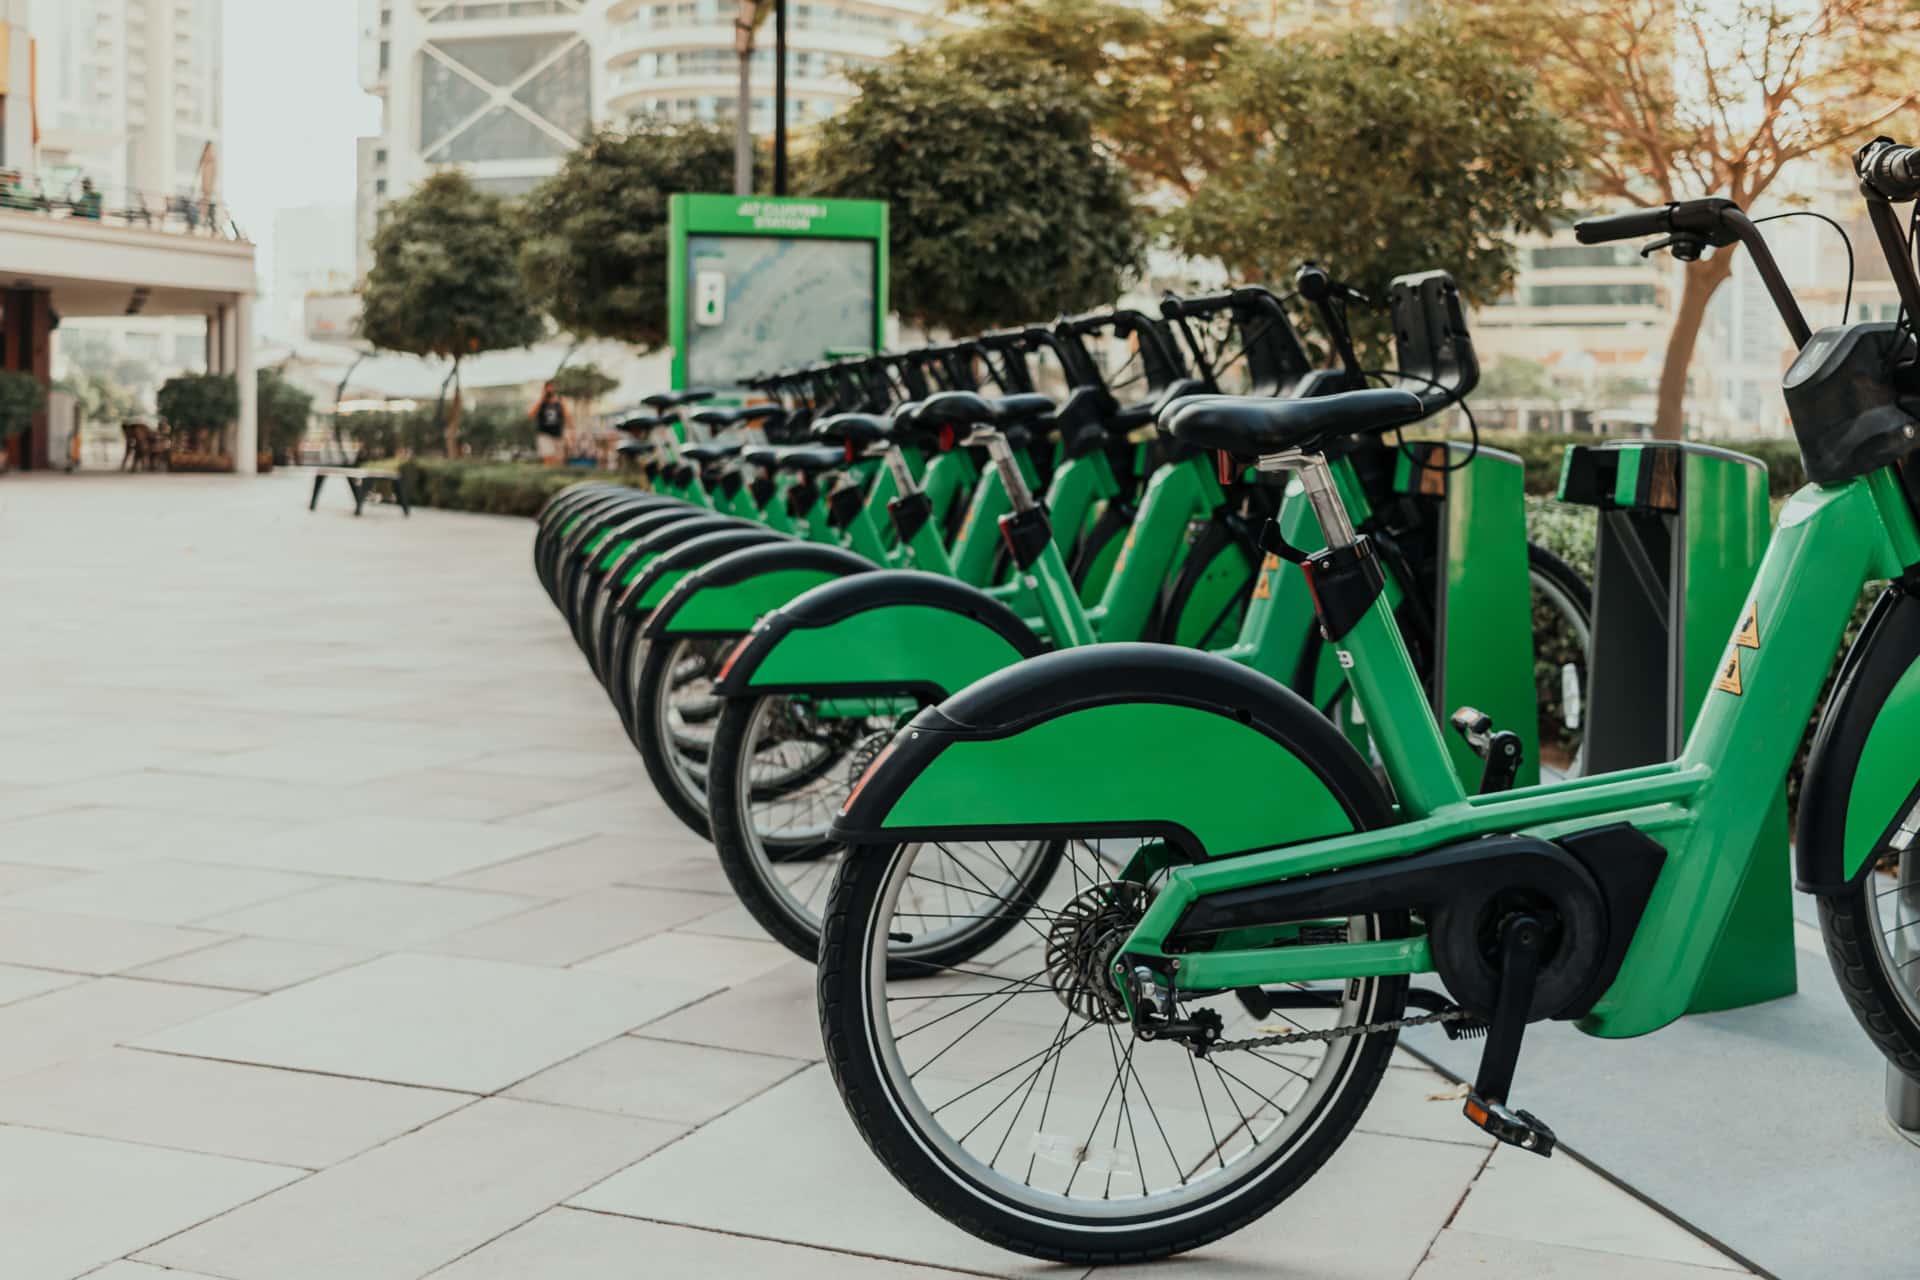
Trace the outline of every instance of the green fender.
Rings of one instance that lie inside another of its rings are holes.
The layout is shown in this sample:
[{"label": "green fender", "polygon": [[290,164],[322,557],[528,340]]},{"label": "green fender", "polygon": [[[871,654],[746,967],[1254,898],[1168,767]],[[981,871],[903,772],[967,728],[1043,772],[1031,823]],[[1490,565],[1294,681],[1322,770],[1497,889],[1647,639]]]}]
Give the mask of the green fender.
[{"label": "green fender", "polygon": [[1886,848],[1908,811],[1920,800],[1920,762],[1914,747],[1920,740],[1920,601],[1895,584],[1881,595],[1843,662],[1816,732],[1801,795],[1794,849],[1796,885],[1806,892],[1841,893],[1868,871]]},{"label": "green fender", "polygon": [[1048,654],[990,676],[919,715],[899,732],[857,785],[834,825],[834,838],[870,845],[913,839],[990,839],[1054,835],[1135,834],[1163,839],[1198,859],[1326,837],[1377,824],[1389,809],[1373,774],[1354,748],[1302,698],[1275,682],[1214,655],[1157,645],[1113,643]]},{"label": "green fender", "polygon": [[721,556],[685,576],[665,595],[648,620],[643,635],[650,643],[671,636],[741,635],[751,630],[759,618],[810,588],[833,579],[876,569],[871,561],[843,549],[825,544],[797,541],[750,547]]},{"label": "green fender", "polygon": [[1044,644],[1011,610],[979,589],[939,575],[891,569],[864,573],[818,585],[759,620],[749,640],[732,655],[715,692],[727,697],[770,692],[909,692],[934,701],[984,676],[1044,652]]}]

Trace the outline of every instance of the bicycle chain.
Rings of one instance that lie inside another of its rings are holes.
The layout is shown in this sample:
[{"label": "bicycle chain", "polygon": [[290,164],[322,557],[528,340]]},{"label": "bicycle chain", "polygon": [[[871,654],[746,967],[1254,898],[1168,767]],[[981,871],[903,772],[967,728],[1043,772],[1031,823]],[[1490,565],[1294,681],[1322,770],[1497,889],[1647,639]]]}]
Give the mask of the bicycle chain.
[{"label": "bicycle chain", "polygon": [[1473,1016],[1463,1009],[1453,1009],[1413,1017],[1313,1031],[1304,1031],[1257,1037],[1235,1041],[1224,1041],[1207,1046],[1207,1053],[1309,1042],[1331,1042],[1335,1040],[1422,1025],[1465,1020]]}]

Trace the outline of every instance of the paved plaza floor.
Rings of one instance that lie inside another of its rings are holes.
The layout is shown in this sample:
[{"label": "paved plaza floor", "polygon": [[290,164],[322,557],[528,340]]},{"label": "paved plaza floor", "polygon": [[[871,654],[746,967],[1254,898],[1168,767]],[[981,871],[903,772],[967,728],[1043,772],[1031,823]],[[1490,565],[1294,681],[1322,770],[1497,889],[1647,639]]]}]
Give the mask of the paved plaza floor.
[{"label": "paved plaza floor", "polygon": [[[1002,1252],[948,1226],[892,1183],[847,1122],[820,1056],[810,968],[761,936],[732,898],[710,851],[657,802],[608,705],[529,570],[530,522],[376,506],[356,521],[342,489],[309,515],[303,476],[253,480],[164,476],[0,477],[0,1276],[7,1280],[414,1280],[585,1280],[603,1277],[1081,1276]],[[1138,1273],[1160,1277],[1685,1279],[1745,1274],[1736,1262],[1575,1161],[1493,1150],[1462,1120],[1449,1082],[1404,1055],[1354,1137],[1309,1188],[1237,1237]]]}]

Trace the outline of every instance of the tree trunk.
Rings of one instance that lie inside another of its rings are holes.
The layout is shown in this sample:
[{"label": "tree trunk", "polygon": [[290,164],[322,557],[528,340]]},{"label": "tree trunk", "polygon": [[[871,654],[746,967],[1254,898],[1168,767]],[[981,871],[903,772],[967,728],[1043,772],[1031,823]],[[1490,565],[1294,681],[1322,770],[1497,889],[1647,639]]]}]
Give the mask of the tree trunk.
[{"label": "tree trunk", "polygon": [[1711,259],[1687,263],[1684,268],[1682,290],[1667,343],[1658,389],[1657,409],[1653,432],[1656,439],[1678,440],[1684,437],[1684,407],[1689,369],[1706,310],[1715,292],[1731,273],[1734,251],[1722,248]]},{"label": "tree trunk", "polygon": [[456,356],[451,374],[452,386],[452,399],[446,421],[445,434],[447,454],[449,458],[459,457],[460,442],[460,424],[462,405],[462,390],[459,378],[460,357]]}]

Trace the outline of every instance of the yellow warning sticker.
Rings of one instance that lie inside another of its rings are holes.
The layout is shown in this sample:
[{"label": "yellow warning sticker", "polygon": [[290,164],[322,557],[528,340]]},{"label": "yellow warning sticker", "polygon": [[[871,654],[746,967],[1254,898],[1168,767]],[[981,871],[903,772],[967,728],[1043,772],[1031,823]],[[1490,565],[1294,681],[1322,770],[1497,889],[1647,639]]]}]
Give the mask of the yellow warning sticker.
[{"label": "yellow warning sticker", "polygon": [[1757,602],[1749,601],[1734,638],[1734,644],[1738,647],[1759,650],[1760,640],[1757,616]]},{"label": "yellow warning sticker", "polygon": [[1280,563],[1279,556],[1270,552],[1261,563],[1252,599],[1259,600],[1269,599],[1272,595],[1272,583],[1271,574],[1279,569]]},{"label": "yellow warning sticker", "polygon": [[1717,676],[1713,683],[1714,688],[1738,696],[1743,692],[1739,647],[1730,648]]}]

